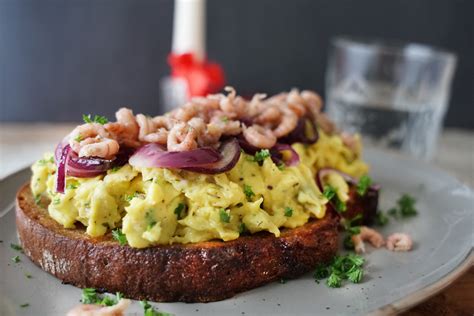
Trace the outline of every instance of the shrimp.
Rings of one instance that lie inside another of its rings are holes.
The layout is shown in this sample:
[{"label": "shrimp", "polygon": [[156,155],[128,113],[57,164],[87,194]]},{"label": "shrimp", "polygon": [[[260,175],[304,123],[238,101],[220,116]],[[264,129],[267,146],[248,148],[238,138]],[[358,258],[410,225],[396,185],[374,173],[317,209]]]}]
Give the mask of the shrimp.
[{"label": "shrimp", "polygon": [[247,105],[247,115],[252,117],[257,115],[263,111],[265,109],[266,105],[263,101],[267,96],[266,94],[255,94]]},{"label": "shrimp", "polygon": [[221,134],[224,135],[236,135],[241,133],[240,121],[237,121],[231,120],[225,116],[223,116],[215,115],[211,120],[210,124],[214,124],[215,126],[221,130]]},{"label": "shrimp", "polygon": [[140,142],[137,140],[139,131],[139,127],[134,116],[132,111],[127,108],[120,108],[115,115],[118,122],[108,123],[103,126],[112,136],[112,138],[117,140],[118,142],[130,147],[136,148],[136,147],[140,146]]},{"label": "shrimp", "polygon": [[168,130],[164,127],[158,126],[158,123],[163,123],[160,125],[165,125],[166,118],[160,119],[157,117],[153,118],[147,117],[142,114],[137,114],[137,122],[139,126],[139,130],[138,139],[141,141],[153,143],[166,144],[168,136]]},{"label": "shrimp", "polygon": [[167,147],[168,151],[186,151],[191,150],[197,148],[197,144],[196,140],[197,136],[196,131],[186,123],[182,122],[177,124],[170,130],[167,141]]},{"label": "shrimp", "polygon": [[269,148],[273,147],[276,143],[277,139],[272,131],[263,127],[259,125],[253,125],[250,127],[244,128],[243,135],[246,140],[252,145],[259,148]]},{"label": "shrimp", "polygon": [[225,87],[225,91],[230,93],[226,96],[221,95],[221,99],[219,104],[222,111],[230,118],[238,118],[246,114],[247,107],[247,103],[244,99],[239,96],[236,96],[236,92],[234,88],[230,87]]},{"label": "shrimp", "polygon": [[110,136],[106,129],[102,125],[98,123],[88,123],[77,126],[68,136],[69,140],[69,143],[71,147],[75,152],[79,152],[80,148],[80,142],[88,138],[93,138],[97,136],[105,138]]},{"label": "shrimp", "polygon": [[387,242],[386,246],[388,250],[395,251],[408,251],[412,249],[413,243],[413,242],[411,238],[408,234],[402,233],[394,233],[387,238]]},{"label": "shrimp", "polygon": [[329,119],[325,113],[318,113],[316,116],[316,121],[319,127],[327,134],[332,135],[333,133],[337,133],[338,131],[335,124]]},{"label": "shrimp", "polygon": [[311,112],[314,117],[317,117],[318,113],[320,113],[322,108],[323,103],[321,97],[313,91],[303,90],[300,95],[306,102],[303,103],[309,112],[310,114]]},{"label": "shrimp", "polygon": [[78,153],[79,157],[98,157],[106,159],[110,159],[114,157],[118,153],[119,149],[119,145],[117,141],[113,139],[107,138],[101,138],[98,137],[94,138],[89,138],[81,142],[80,145],[81,147]]},{"label": "shrimp", "polygon": [[364,241],[368,241],[370,244],[376,248],[379,248],[385,244],[384,239],[382,235],[375,230],[362,225],[360,228],[360,233],[352,236],[351,238],[357,253],[365,253],[365,248]]},{"label": "shrimp", "polygon": [[305,106],[300,103],[288,103],[288,108],[295,113],[298,117],[302,117],[306,114],[306,110]]},{"label": "shrimp", "polygon": [[82,304],[77,306],[68,312],[66,316],[123,316],[125,311],[131,303],[131,301],[127,299],[122,299],[116,304],[111,306],[107,306],[87,304]]},{"label": "shrimp", "polygon": [[273,131],[273,133],[277,139],[284,136],[288,134],[293,130],[294,130],[298,123],[298,118],[296,114],[287,108],[283,108],[283,115],[280,123]]},{"label": "shrimp", "polygon": [[280,121],[282,116],[282,112],[276,107],[274,106],[270,106],[272,107],[267,107],[261,114],[257,116],[256,121],[257,122],[261,124],[272,123],[278,122]]}]

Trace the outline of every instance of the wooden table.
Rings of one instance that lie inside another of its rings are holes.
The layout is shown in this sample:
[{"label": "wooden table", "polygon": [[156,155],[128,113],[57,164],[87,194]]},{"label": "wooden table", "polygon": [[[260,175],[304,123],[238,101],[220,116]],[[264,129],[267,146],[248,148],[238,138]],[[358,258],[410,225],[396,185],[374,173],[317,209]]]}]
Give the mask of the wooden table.
[{"label": "wooden table", "polygon": [[[28,166],[45,152],[53,150],[56,143],[65,135],[72,130],[73,124],[21,124],[5,123],[0,126],[0,179],[13,172]],[[433,164],[451,173],[463,182],[472,188],[474,187],[474,132],[455,130],[446,130],[440,138],[438,149],[438,153],[433,161]],[[428,315],[432,316],[443,315],[474,315],[474,266],[469,271],[459,278],[443,291],[408,311],[404,312],[403,315],[410,316]]]}]

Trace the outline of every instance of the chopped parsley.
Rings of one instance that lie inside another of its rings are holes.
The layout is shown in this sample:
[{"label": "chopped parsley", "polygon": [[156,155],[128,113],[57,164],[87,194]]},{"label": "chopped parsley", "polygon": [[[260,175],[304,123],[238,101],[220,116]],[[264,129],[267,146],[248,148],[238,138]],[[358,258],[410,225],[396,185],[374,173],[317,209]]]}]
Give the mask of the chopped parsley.
[{"label": "chopped parsley", "polygon": [[70,183],[72,184],[69,184],[65,187],[69,190],[73,190],[78,188],[78,185],[76,184]]},{"label": "chopped parsley", "polygon": [[82,292],[82,296],[81,301],[83,304],[95,304],[97,300],[97,294],[95,289],[93,288],[84,288]]},{"label": "chopped parsley", "polygon": [[227,211],[223,208],[221,208],[220,211],[219,216],[220,214],[220,219],[222,222],[229,223],[230,221],[230,215],[228,211]]},{"label": "chopped parsley", "polygon": [[183,203],[179,203],[177,207],[175,208],[174,213],[177,217],[177,219],[181,219],[183,215],[183,211],[185,211],[186,207],[187,206]]},{"label": "chopped parsley", "polygon": [[11,260],[15,263],[19,263],[21,261],[19,256],[17,255],[11,258]]},{"label": "chopped parsley", "polygon": [[347,205],[336,197],[334,198],[335,202],[334,205],[337,211],[340,212],[345,212],[347,209]]},{"label": "chopped parsley", "polygon": [[364,196],[372,183],[372,179],[367,175],[365,175],[360,178],[358,183],[357,186],[357,192],[360,196]]},{"label": "chopped parsley", "polygon": [[284,211],[284,215],[287,217],[291,217],[293,214],[293,209],[290,207],[285,207]]},{"label": "chopped parsley", "polygon": [[31,304],[27,303],[22,304],[20,306],[21,308],[25,308],[29,306]]},{"label": "chopped parsley", "polygon": [[389,218],[381,211],[379,210],[376,214],[375,219],[375,223],[379,226],[384,226],[389,222]]},{"label": "chopped parsley", "polygon": [[108,119],[106,117],[102,116],[96,115],[92,118],[91,114],[85,115],[84,113],[82,116],[84,122],[87,123],[97,123],[103,125],[107,123],[108,123]]},{"label": "chopped parsley", "polygon": [[415,207],[416,202],[415,198],[407,194],[403,194],[398,200],[397,203],[397,207],[392,207],[394,208],[389,209],[388,214],[396,218],[403,218],[416,216],[418,213]]},{"label": "chopped parsley", "polygon": [[244,193],[246,196],[248,201],[249,199],[249,202],[254,195],[255,197],[255,193],[253,191],[251,186],[244,184]]},{"label": "chopped parsley", "polygon": [[23,252],[23,248],[21,246],[16,244],[10,243],[10,247],[14,250]]},{"label": "chopped parsley", "polygon": [[229,121],[229,120],[227,116],[223,116],[219,119],[221,119],[221,121],[225,123]]},{"label": "chopped parsley", "polygon": [[261,165],[262,165],[264,160],[269,157],[271,156],[270,151],[267,149],[261,149],[260,151],[256,152],[253,158],[253,160]]},{"label": "chopped parsley", "polygon": [[239,234],[242,234],[247,231],[247,227],[246,227],[245,223],[240,223],[239,228]]},{"label": "chopped parsley", "polygon": [[281,163],[278,163],[277,168],[281,171],[283,171],[285,168],[285,164],[283,162],[279,162]]},{"label": "chopped parsley", "polygon": [[111,172],[109,173],[114,173],[121,169],[121,166],[116,166],[112,167],[109,171]]},{"label": "chopped parsley", "polygon": [[37,194],[36,196],[35,194],[34,201],[36,205],[39,205],[41,201],[41,194]]},{"label": "chopped parsley", "polygon": [[128,242],[126,236],[122,231],[122,230],[118,228],[113,230],[112,231],[112,235],[114,239],[118,241],[121,246],[123,246],[127,244]]},{"label": "chopped parsley", "polygon": [[415,198],[407,194],[403,194],[397,202],[398,206],[399,206],[400,214],[404,217],[409,217],[417,215],[417,210],[415,209],[415,205],[416,201]]},{"label": "chopped parsley", "polygon": [[30,279],[34,277],[29,273],[25,273],[24,276],[28,279]]},{"label": "chopped parsley", "polygon": [[143,194],[141,194],[138,192],[134,192],[133,194],[125,195],[124,194],[124,199],[126,202],[130,202],[132,199],[137,197],[139,198],[143,198]]},{"label": "chopped parsley", "polygon": [[144,316],[171,316],[174,315],[169,313],[157,311],[148,301],[144,300],[139,302],[141,303],[140,304],[143,308],[144,312]]},{"label": "chopped parsley", "polygon": [[48,163],[54,163],[54,158],[52,156],[48,159],[42,159],[38,160],[38,164],[42,166],[46,165]]},{"label": "chopped parsley", "polygon": [[324,186],[323,196],[327,198],[325,199],[332,200],[332,198],[336,196],[336,189],[333,187],[329,185],[325,185],[327,186]]},{"label": "chopped parsley", "polygon": [[81,134],[78,134],[74,139],[74,141],[79,142],[80,142],[84,139],[83,138]]},{"label": "chopped parsley", "polygon": [[347,279],[353,283],[358,283],[362,280],[364,273],[362,267],[365,261],[363,257],[351,253],[345,256],[335,256],[329,264],[325,265],[321,264],[322,265],[317,266],[313,274],[313,277],[318,284],[320,280],[327,278],[326,283],[329,287],[340,287],[343,280]]},{"label": "chopped parsley", "polygon": [[348,209],[347,208],[346,204],[339,199],[337,195],[337,190],[333,187],[329,185],[325,185],[324,188],[323,193],[322,193],[324,197],[330,201],[332,201],[333,205],[338,212],[344,212]]},{"label": "chopped parsley", "polygon": [[61,201],[59,197],[55,197],[52,202],[53,205],[58,205],[60,202]]},{"label": "chopped parsley", "polygon": [[107,295],[99,296],[101,295],[97,294],[95,289],[93,288],[84,288],[82,292],[81,302],[84,304],[95,304],[107,306],[111,306],[117,304],[123,296],[120,292],[117,292],[115,298]]},{"label": "chopped parsley", "polygon": [[145,230],[149,230],[151,229],[155,226],[157,222],[156,222],[152,213],[153,213],[153,209],[151,209],[147,212],[146,212],[145,216],[148,223],[147,225],[147,229]]}]

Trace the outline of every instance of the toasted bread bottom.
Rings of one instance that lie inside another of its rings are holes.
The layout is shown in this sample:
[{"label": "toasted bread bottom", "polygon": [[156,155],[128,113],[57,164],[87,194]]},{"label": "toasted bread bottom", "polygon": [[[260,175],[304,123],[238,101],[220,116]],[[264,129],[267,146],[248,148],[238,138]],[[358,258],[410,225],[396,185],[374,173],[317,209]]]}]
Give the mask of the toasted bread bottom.
[{"label": "toasted bread bottom", "polygon": [[140,249],[120,245],[108,234],[99,238],[93,238],[87,235],[83,228],[66,229],[50,217],[44,204],[40,206],[36,205],[28,183],[18,191],[16,205],[16,221],[19,237],[25,253],[34,263],[66,283],[81,287],[91,287],[102,291],[123,293],[125,297],[161,302],[181,301],[186,302],[206,302],[222,300],[233,296],[238,293],[281,279],[294,278],[314,268],[317,264],[329,261],[337,252],[337,216],[330,212],[322,219],[310,221],[303,226],[293,229],[285,229],[279,238],[266,232],[242,237],[232,241],[213,241],[190,244],[163,245]]}]

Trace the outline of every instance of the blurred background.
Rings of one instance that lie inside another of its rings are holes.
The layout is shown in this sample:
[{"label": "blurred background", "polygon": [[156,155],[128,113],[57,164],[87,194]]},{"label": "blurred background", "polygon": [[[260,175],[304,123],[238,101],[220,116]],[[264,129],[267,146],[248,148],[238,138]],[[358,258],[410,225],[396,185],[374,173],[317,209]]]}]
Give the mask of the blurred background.
[{"label": "blurred background", "polygon": [[[170,72],[166,59],[171,47],[173,0],[84,0],[80,1],[32,0],[0,1],[0,121],[80,121],[82,113],[103,114],[111,118],[117,107],[127,105],[138,111],[157,115],[160,111],[160,79]],[[458,65],[454,78],[450,104],[445,122],[445,126],[474,129],[474,55],[472,14],[474,10],[474,1],[419,0],[391,1],[297,0],[289,1],[261,0],[255,1],[209,0],[207,4],[207,52],[210,59],[219,61],[225,70],[227,82],[244,95],[260,92],[274,93],[294,87],[314,89],[324,95],[324,77],[330,38],[343,35],[391,39],[423,43],[442,47],[458,54]]]}]

